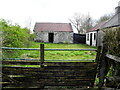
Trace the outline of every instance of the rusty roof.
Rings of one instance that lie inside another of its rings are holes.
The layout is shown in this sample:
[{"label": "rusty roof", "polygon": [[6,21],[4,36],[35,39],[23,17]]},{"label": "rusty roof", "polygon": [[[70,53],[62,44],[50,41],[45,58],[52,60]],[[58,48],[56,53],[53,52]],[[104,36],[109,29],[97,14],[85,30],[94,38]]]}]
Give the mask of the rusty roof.
[{"label": "rusty roof", "polygon": [[34,29],[35,32],[46,31],[52,31],[55,32],[53,31],[60,32],[73,32],[73,31],[72,27],[70,23],[36,23]]},{"label": "rusty roof", "polygon": [[105,21],[101,22],[96,25],[94,25],[96,26],[90,29],[90,30],[87,31],[89,32],[96,31],[100,29],[102,25],[106,23],[108,21]]}]

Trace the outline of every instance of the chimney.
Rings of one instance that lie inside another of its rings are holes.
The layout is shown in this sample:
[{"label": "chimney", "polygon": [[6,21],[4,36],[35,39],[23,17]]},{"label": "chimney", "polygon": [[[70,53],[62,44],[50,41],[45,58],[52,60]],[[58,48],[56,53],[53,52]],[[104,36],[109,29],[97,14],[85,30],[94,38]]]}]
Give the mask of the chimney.
[{"label": "chimney", "polygon": [[120,2],[119,0],[118,5],[115,9],[115,14],[116,14],[120,13]]}]

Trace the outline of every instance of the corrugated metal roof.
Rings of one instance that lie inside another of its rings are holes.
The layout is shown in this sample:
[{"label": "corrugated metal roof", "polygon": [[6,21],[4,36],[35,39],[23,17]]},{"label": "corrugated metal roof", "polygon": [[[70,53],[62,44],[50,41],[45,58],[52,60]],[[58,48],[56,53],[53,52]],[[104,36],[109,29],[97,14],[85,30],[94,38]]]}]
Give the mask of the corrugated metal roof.
[{"label": "corrugated metal roof", "polygon": [[73,32],[73,31],[72,27],[70,23],[36,23],[34,29],[35,32],[46,31],[51,31],[64,32]]}]

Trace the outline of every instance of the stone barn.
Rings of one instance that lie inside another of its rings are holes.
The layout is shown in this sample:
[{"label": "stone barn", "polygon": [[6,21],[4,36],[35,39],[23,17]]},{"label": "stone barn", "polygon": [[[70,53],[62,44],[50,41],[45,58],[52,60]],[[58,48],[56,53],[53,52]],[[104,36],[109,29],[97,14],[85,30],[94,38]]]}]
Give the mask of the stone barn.
[{"label": "stone barn", "polygon": [[72,27],[70,23],[36,23],[33,31],[34,31],[37,36],[36,35],[35,41],[42,42],[58,43],[73,43],[73,31]]}]

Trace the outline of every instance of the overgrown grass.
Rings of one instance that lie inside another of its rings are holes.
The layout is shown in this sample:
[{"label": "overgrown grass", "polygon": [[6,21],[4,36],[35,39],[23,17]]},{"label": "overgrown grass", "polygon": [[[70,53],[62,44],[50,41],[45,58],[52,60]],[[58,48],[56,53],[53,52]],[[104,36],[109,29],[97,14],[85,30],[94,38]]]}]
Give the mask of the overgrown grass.
[{"label": "overgrown grass", "polygon": [[[96,52],[94,51],[45,51],[45,60],[74,60],[89,59],[95,59],[96,55]],[[44,44],[45,45],[45,49],[95,49],[95,47],[88,46],[83,44],[58,44],[48,43],[44,43],[32,42],[32,43],[30,47],[31,48],[40,48],[40,44]],[[25,51],[25,53],[20,57],[23,58],[39,58],[40,56],[40,52],[38,51]]]},{"label": "overgrown grass", "polygon": [[40,46],[40,44],[44,44],[45,46],[45,48],[52,48],[56,49],[60,48],[61,49],[66,49],[64,48],[69,49],[84,49],[82,48],[87,49],[95,48],[94,49],[97,47],[92,47],[85,44],[63,44],[49,43],[43,43],[35,42],[31,42],[31,44],[30,48],[39,48]]}]

